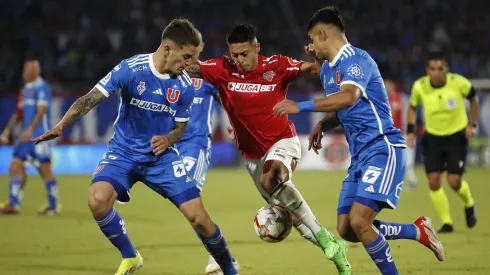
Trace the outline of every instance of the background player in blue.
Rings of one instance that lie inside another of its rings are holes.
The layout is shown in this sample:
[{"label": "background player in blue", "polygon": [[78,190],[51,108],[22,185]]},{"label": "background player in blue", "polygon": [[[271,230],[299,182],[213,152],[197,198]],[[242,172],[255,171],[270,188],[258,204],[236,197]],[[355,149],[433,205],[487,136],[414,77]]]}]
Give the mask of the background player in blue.
[{"label": "background player in blue", "polygon": [[[40,63],[37,59],[25,60],[23,74],[23,78],[25,85],[23,89],[22,99],[23,131],[16,143],[12,160],[9,171],[9,201],[4,207],[0,208],[0,214],[17,214],[20,210],[20,202],[22,195],[22,190],[26,181],[26,176],[24,163],[29,162],[37,168],[40,175],[44,180],[48,198],[48,205],[39,210],[39,215],[54,215],[58,214],[58,193],[57,182],[51,168],[51,142],[42,144],[35,145],[30,139],[40,135],[51,128],[50,118],[51,94],[51,87],[40,77]],[[14,113],[2,134],[3,140],[10,135],[10,129],[17,123],[18,114]]]},{"label": "background player in blue", "polygon": [[213,223],[203,206],[199,192],[193,179],[187,176],[181,157],[173,147],[182,137],[191,112],[194,90],[191,80],[183,69],[192,59],[200,42],[195,29],[187,19],[174,19],[163,31],[160,47],[153,54],[141,54],[122,61],[86,95],[78,99],[67,112],[58,125],[34,141],[39,142],[60,136],[64,128],[87,113],[102,100],[120,90],[118,116],[114,124],[114,135],[109,142],[107,152],[95,169],[88,197],[88,205],[97,223],[104,234],[121,253],[123,258],[116,275],[132,274],[142,266],[143,260],[130,241],[123,219],[113,207],[114,201],[130,202],[129,190],[136,182],[140,181],[175,204],[191,224],[207,249],[217,260],[226,275],[233,275],[237,274],[225,241],[218,227]]},{"label": "background player in blue", "polygon": [[[185,167],[188,173],[195,181],[199,190],[202,191],[205,181],[205,176],[210,164],[211,153],[212,115],[213,114],[219,99],[218,90],[212,85],[200,78],[192,78],[192,82],[195,90],[192,113],[188,122],[183,136],[181,140],[176,146],[180,155],[183,157]],[[210,253],[208,263],[205,269],[205,274],[218,274],[222,271],[219,265]],[[199,59],[199,55],[204,50],[204,45],[201,34],[198,30],[198,35],[201,41],[196,53],[193,58],[196,63]],[[239,271],[239,263],[233,258],[234,265],[237,271]]]},{"label": "background player in blue", "polygon": [[338,10],[333,7],[326,7],[316,12],[307,26],[307,31],[314,45],[317,57],[324,61],[321,72],[321,80],[327,96],[321,99],[297,103],[290,100],[285,100],[277,104],[274,108],[275,115],[295,114],[301,112],[329,112],[326,118],[316,126],[310,138],[310,147],[317,149],[321,147],[322,130],[334,125],[335,119],[343,126],[351,155],[351,165],[343,184],[339,199],[337,228],[340,235],[346,240],[353,242],[361,242],[382,274],[398,274],[389,246],[385,239],[410,239],[417,240],[433,251],[439,260],[444,260],[443,247],[436,235],[429,218],[421,217],[413,224],[405,224],[389,223],[374,219],[383,208],[396,208],[400,196],[405,175],[406,147],[400,131],[394,127],[386,91],[377,65],[367,52],[352,46],[347,42],[344,30],[344,21]]}]

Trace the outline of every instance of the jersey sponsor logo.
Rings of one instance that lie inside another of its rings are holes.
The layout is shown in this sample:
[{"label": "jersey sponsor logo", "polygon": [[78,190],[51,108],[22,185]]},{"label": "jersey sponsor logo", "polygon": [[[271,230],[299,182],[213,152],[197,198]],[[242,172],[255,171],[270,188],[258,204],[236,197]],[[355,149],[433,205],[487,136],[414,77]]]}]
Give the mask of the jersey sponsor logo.
[{"label": "jersey sponsor logo", "polygon": [[291,71],[298,70],[301,68],[297,67],[288,67],[286,70]]},{"label": "jersey sponsor logo", "polygon": [[216,66],[216,62],[212,62],[204,61],[205,62],[200,62],[200,65],[209,66]]},{"label": "jersey sponsor logo", "polygon": [[23,105],[26,106],[31,105],[35,105],[36,103],[35,99],[31,98],[27,98],[29,99],[24,99],[23,101]]},{"label": "jersey sponsor logo", "polygon": [[268,71],[264,73],[262,77],[263,79],[268,81],[271,82],[272,82],[273,79],[276,75],[277,74],[273,71]]},{"label": "jersey sponsor logo", "polygon": [[364,76],[362,68],[359,64],[355,63],[356,64],[352,64],[348,67],[347,72],[348,75],[355,78],[361,78]]},{"label": "jersey sponsor logo", "polygon": [[103,85],[107,85],[112,75],[112,72],[110,72],[100,81]]},{"label": "jersey sponsor logo", "polygon": [[159,112],[165,112],[169,113],[175,117],[176,111],[169,107],[169,106],[157,103],[141,100],[134,98],[132,98],[130,104],[139,108],[152,111]]},{"label": "jersey sponsor logo", "polygon": [[145,65],[142,65],[132,68],[132,71],[135,72],[139,71],[148,70],[148,66]]},{"label": "jersey sponsor logo", "polygon": [[202,104],[202,103],[204,99],[203,97],[194,97],[193,103],[196,104]]},{"label": "jersey sponsor logo", "polygon": [[227,87],[230,91],[241,92],[252,93],[265,92],[269,92],[274,91],[277,84],[266,85],[258,84],[241,83],[233,82],[228,82],[228,86]]},{"label": "jersey sponsor logo", "polygon": [[192,82],[195,90],[199,90],[202,86],[203,82],[203,79],[197,78],[192,78]]},{"label": "jersey sponsor logo", "polygon": [[173,103],[177,102],[180,94],[180,90],[175,90],[171,88],[168,88],[167,91],[167,99],[169,103]]},{"label": "jersey sponsor logo", "polygon": [[378,178],[381,174],[382,169],[377,167],[371,166],[369,166],[362,179],[363,182],[370,184],[374,184]]},{"label": "jersey sponsor logo", "polygon": [[119,65],[116,65],[113,69],[114,72],[116,72],[121,69],[121,64],[117,64]]},{"label": "jersey sponsor logo", "polygon": [[338,70],[336,73],[336,81],[337,85],[340,85],[342,80],[342,77],[340,72]]},{"label": "jersey sponsor logo", "polygon": [[173,165],[174,175],[177,178],[179,178],[186,175],[186,170],[183,163],[181,161],[180,163]]},{"label": "jersey sponsor logo", "polygon": [[145,90],[146,92],[145,82],[141,81],[140,81],[137,87],[137,90],[140,96]]},{"label": "jersey sponsor logo", "polygon": [[328,84],[334,84],[335,82],[332,76],[328,82]]}]

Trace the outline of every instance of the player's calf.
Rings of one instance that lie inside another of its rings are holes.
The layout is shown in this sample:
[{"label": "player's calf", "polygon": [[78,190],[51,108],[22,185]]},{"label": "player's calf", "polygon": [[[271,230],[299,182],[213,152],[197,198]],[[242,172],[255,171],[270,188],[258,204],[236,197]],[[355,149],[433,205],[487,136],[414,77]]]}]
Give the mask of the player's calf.
[{"label": "player's calf", "polygon": [[359,240],[356,234],[352,228],[350,223],[349,216],[348,214],[342,214],[337,217],[337,231],[341,237],[343,239],[350,242],[354,243],[358,243],[360,241]]},{"label": "player's calf", "polygon": [[124,259],[137,257],[137,253],[129,238],[124,221],[116,209],[112,208],[113,205],[117,197],[117,194],[113,186],[107,182],[96,182],[91,185],[89,191],[88,204],[96,222],[103,233],[120,252]]},{"label": "player's calf", "polygon": [[349,217],[352,228],[370,256],[373,261],[381,272],[381,274],[388,275],[398,275],[397,269],[391,254],[390,248],[384,236],[374,229],[372,225],[377,212],[365,205],[355,202],[349,214]]},{"label": "player's calf", "polygon": [[181,204],[182,205],[177,205],[180,210],[191,224],[207,250],[217,262],[221,268],[224,275],[234,275],[238,274],[235,268],[233,259],[229,250],[228,249],[227,244],[223,236],[219,227],[213,223],[207,212],[205,210],[200,197],[197,197]]}]

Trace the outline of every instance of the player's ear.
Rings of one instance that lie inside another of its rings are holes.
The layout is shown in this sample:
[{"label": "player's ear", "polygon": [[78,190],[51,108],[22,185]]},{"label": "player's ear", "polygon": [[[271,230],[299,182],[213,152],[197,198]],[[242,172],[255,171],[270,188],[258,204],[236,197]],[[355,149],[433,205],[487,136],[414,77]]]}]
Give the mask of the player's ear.
[{"label": "player's ear", "polygon": [[324,29],[320,29],[319,32],[320,41],[326,41],[328,36],[327,37],[327,33]]},{"label": "player's ear", "polygon": [[255,49],[257,54],[260,52],[260,43],[256,43]]}]

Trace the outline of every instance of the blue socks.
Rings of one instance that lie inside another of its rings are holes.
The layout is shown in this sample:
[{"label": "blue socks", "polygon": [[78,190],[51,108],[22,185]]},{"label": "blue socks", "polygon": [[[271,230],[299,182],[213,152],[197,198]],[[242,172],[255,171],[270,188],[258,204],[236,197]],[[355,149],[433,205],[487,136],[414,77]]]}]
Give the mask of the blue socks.
[{"label": "blue socks", "polygon": [[196,232],[199,237],[208,251],[213,257],[219,265],[223,271],[225,275],[234,275],[238,274],[234,266],[232,257],[227,247],[226,241],[222,235],[220,229],[216,224],[216,231],[213,235],[209,236],[203,236]]},{"label": "blue socks", "polygon": [[22,191],[22,185],[23,181],[21,177],[11,177],[9,180],[9,204],[12,206],[19,206],[20,204],[20,199]]},{"label": "blue socks", "polygon": [[413,224],[403,224],[386,222],[378,220],[374,220],[373,224],[385,238],[387,240],[405,239],[416,240],[417,234],[417,227]]},{"label": "blue socks", "polygon": [[390,248],[386,240],[383,235],[379,234],[377,238],[371,243],[364,246],[371,258],[383,275],[398,275],[397,269],[391,254]]},{"label": "blue socks", "polygon": [[55,178],[46,181],[45,184],[50,210],[51,209],[55,209],[57,208],[58,198],[58,193],[57,182]]},{"label": "blue socks", "polygon": [[96,219],[96,221],[104,235],[108,238],[115,247],[119,249],[123,258],[132,258],[136,257],[136,251],[132,244],[126,231],[125,225],[123,220],[117,211],[112,207],[105,216],[99,219]]}]

